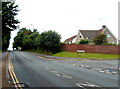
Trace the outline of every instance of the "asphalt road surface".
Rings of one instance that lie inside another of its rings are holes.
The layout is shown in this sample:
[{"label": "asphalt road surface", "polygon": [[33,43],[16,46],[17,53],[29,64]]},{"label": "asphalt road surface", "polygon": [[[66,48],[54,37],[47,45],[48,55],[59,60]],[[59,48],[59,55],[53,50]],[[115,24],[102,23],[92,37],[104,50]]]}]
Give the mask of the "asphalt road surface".
[{"label": "asphalt road surface", "polygon": [[16,74],[17,78],[20,83],[25,83],[30,87],[70,87],[74,89],[76,87],[78,87],[80,89],[89,89],[86,87],[98,87],[101,89],[103,88],[104,89],[106,88],[111,89],[114,87],[118,87],[118,61],[81,61],[55,60],[43,58],[38,55],[37,56],[27,52],[17,51],[13,51],[15,52],[10,52],[10,54],[9,58],[11,61],[13,65],[15,74]]}]

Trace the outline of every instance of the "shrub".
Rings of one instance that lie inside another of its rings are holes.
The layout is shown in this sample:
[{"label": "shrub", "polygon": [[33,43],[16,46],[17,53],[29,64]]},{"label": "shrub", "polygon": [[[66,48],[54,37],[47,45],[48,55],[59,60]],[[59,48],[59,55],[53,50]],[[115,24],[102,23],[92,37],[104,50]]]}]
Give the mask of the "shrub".
[{"label": "shrub", "polygon": [[107,43],[107,39],[106,34],[100,34],[96,36],[93,41],[96,45],[106,44]]},{"label": "shrub", "polygon": [[50,31],[44,32],[42,33],[40,37],[39,43],[40,49],[44,50],[43,51],[55,53],[59,51],[60,51],[60,44],[61,34],[60,36],[57,32],[49,30]]},{"label": "shrub", "polygon": [[88,44],[89,42],[89,40],[85,39],[81,39],[79,43],[77,44]]}]

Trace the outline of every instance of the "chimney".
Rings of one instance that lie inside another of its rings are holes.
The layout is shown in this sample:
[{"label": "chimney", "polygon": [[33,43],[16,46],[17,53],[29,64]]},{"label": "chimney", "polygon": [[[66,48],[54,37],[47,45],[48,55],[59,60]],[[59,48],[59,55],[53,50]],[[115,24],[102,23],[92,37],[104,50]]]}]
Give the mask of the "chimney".
[{"label": "chimney", "polygon": [[103,24],[102,29],[106,29],[106,25],[104,25]]}]

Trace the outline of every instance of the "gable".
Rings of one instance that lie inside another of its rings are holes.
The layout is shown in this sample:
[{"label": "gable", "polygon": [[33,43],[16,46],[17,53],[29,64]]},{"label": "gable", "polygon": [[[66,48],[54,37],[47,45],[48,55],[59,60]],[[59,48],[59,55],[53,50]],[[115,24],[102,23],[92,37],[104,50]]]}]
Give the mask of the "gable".
[{"label": "gable", "polygon": [[107,27],[103,34],[106,34],[107,36],[107,41],[110,43],[117,43],[116,37],[114,36],[110,30],[109,31]]}]

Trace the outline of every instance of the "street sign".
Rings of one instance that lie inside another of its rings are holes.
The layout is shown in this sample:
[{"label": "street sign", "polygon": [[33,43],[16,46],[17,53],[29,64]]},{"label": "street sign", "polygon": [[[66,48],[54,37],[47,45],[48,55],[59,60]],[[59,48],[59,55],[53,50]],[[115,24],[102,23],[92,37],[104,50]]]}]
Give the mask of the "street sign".
[{"label": "street sign", "polygon": [[77,50],[77,53],[84,53],[86,51],[84,50]]}]

